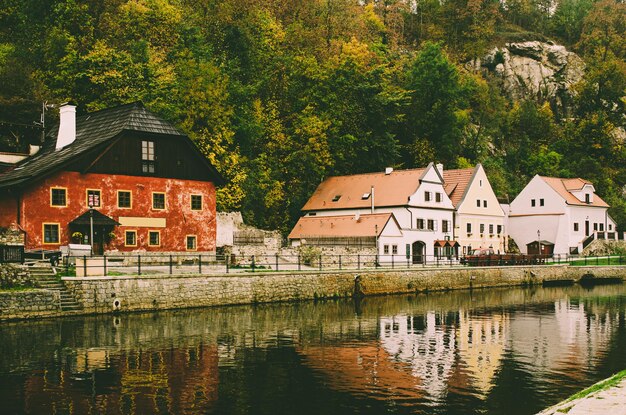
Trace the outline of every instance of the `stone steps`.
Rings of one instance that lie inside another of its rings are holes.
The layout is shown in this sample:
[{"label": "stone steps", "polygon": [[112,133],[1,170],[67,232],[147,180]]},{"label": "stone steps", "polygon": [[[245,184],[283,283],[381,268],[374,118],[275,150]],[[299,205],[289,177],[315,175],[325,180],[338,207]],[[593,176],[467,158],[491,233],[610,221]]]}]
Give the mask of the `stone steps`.
[{"label": "stone steps", "polygon": [[29,267],[29,271],[31,275],[37,282],[38,288],[59,291],[60,297],[60,307],[62,311],[74,311],[79,310],[82,308],[79,304],[67,289],[62,280],[57,277],[54,269],[50,265],[46,266],[37,266]]}]

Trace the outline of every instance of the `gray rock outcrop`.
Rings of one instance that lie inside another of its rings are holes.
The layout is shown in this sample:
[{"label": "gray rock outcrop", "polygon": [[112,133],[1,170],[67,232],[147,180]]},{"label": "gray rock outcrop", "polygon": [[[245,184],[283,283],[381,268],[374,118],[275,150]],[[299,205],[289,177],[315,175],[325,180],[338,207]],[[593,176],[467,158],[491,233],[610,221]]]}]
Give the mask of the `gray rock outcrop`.
[{"label": "gray rock outcrop", "polygon": [[585,69],[585,64],[581,58],[561,45],[557,45],[550,42],[528,41],[519,43],[510,43],[503,47],[494,48],[483,58],[471,63],[475,70],[485,69],[491,72],[501,80],[503,89],[510,98],[515,100],[526,99],[534,99],[540,102],[548,101],[558,111],[560,116],[566,116],[574,95],[573,86],[582,79]]}]

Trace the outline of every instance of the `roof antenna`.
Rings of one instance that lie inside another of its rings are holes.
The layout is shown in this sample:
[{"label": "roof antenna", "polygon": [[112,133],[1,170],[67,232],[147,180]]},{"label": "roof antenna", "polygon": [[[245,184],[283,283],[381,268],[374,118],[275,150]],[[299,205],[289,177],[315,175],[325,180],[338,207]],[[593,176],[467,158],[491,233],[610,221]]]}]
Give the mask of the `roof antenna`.
[{"label": "roof antenna", "polygon": [[43,144],[45,140],[45,133],[46,135],[45,126],[45,118],[46,110],[49,109],[57,108],[59,106],[56,104],[48,104],[48,101],[44,101],[42,104],[42,108],[40,116],[40,121],[38,122],[33,122],[33,125],[34,124],[41,127],[42,129],[41,144]]}]

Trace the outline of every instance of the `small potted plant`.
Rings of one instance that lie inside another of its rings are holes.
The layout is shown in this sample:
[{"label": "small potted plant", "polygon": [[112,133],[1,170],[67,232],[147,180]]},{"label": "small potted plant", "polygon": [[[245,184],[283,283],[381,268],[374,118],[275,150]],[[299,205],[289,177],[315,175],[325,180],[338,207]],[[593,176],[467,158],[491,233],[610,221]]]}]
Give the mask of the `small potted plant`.
[{"label": "small potted plant", "polygon": [[78,232],[73,232],[71,236],[73,242],[79,244],[77,243],[81,243],[83,239],[83,235],[82,233],[77,231]]}]

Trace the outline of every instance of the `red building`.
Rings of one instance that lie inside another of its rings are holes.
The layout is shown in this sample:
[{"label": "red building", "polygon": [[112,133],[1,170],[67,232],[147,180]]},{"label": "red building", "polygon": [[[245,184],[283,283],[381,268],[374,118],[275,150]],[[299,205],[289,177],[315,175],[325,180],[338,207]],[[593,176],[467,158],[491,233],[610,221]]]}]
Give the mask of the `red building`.
[{"label": "red building", "polygon": [[215,186],[223,183],[223,179],[187,136],[137,103],[133,103],[76,117],[74,105],[63,105],[60,110],[60,123],[49,134],[40,151],[0,174],[0,227],[19,226],[25,233],[26,248],[56,249],[69,243],[90,243],[92,221],[94,252],[99,253],[115,251],[214,251],[216,239],[216,198]]}]

